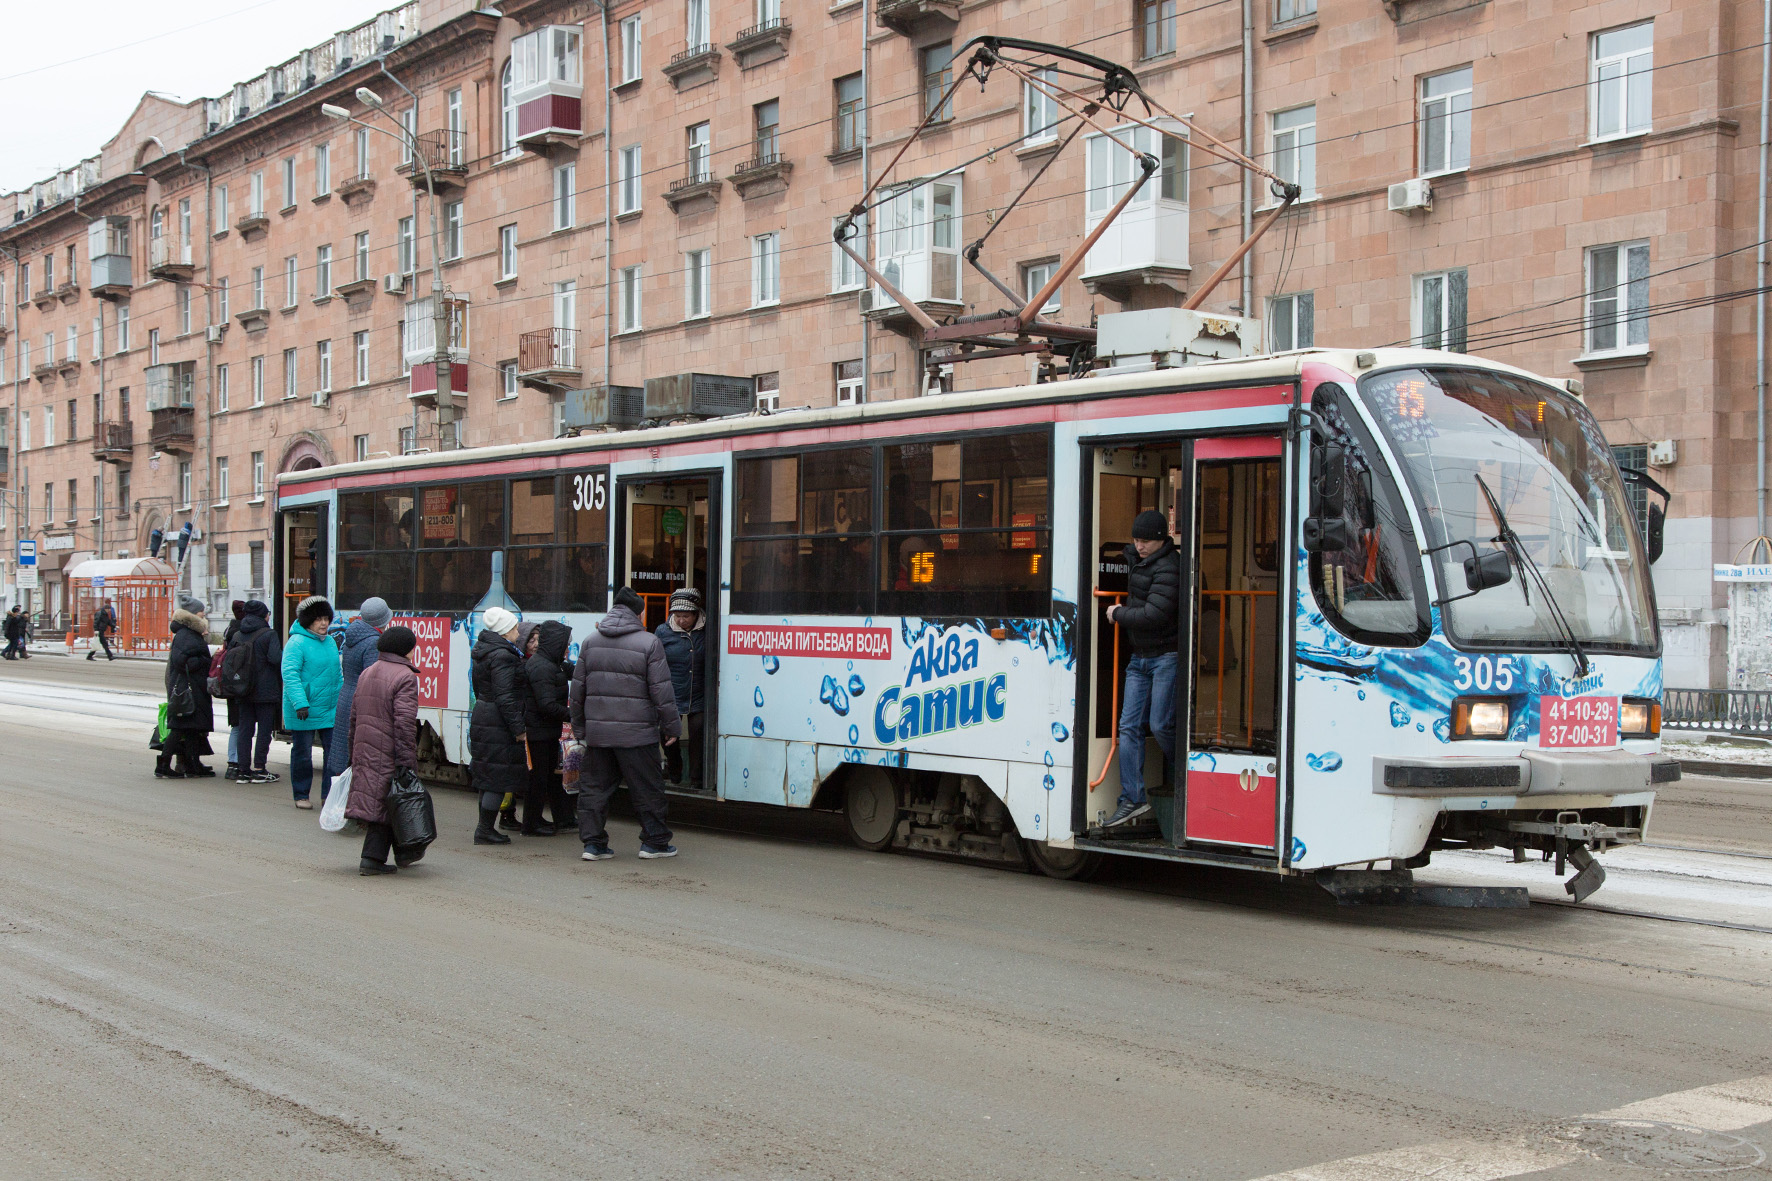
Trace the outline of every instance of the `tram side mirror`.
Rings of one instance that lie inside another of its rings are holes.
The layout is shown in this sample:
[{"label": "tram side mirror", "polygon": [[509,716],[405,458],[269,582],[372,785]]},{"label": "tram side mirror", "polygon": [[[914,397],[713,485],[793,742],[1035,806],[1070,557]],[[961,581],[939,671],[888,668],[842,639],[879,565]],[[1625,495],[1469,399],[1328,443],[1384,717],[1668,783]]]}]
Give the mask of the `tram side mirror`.
[{"label": "tram side mirror", "polygon": [[1340,516],[1329,517],[1313,516],[1302,521],[1302,539],[1304,547],[1308,552],[1341,551],[1350,548],[1350,539],[1346,521]]},{"label": "tram side mirror", "polygon": [[1647,554],[1650,564],[1657,562],[1662,555],[1664,547],[1665,511],[1660,505],[1651,504],[1648,508],[1646,539]]},{"label": "tram side mirror", "polygon": [[1503,550],[1494,550],[1487,553],[1465,559],[1463,564],[1467,587],[1472,593],[1492,587],[1504,585],[1511,580],[1513,572],[1510,556]]},{"label": "tram side mirror", "polygon": [[1345,457],[1344,449],[1338,444],[1325,442],[1313,447],[1311,455],[1311,480],[1312,516],[1331,518],[1339,517],[1343,514],[1345,491],[1344,487]]}]

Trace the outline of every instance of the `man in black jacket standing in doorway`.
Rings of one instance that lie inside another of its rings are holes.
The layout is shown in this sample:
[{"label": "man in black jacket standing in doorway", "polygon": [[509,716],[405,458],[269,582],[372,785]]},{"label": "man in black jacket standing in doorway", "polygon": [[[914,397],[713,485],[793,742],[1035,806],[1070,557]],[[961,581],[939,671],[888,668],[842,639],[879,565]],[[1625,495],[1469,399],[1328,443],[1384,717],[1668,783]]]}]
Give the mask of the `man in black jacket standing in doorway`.
[{"label": "man in black jacket standing in doorway", "polygon": [[1124,602],[1108,608],[1107,619],[1123,628],[1133,651],[1126,673],[1118,733],[1118,758],[1121,786],[1118,808],[1108,823],[1109,827],[1131,822],[1150,813],[1144,782],[1146,733],[1155,735],[1166,761],[1172,765],[1175,753],[1175,711],[1178,674],[1178,641],[1182,582],[1179,552],[1170,537],[1166,517],[1156,510],[1145,510],[1136,516],[1125,558],[1128,568],[1128,593]]}]

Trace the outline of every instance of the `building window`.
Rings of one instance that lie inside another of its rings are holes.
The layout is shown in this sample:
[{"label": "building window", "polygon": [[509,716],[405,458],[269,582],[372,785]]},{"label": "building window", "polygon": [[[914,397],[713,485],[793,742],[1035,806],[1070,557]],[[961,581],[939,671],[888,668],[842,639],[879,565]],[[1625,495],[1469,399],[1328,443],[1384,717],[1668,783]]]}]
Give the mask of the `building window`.
[{"label": "building window", "polygon": [[640,15],[634,15],[620,22],[621,70],[621,80],[623,84],[639,80],[642,73],[642,20]]},{"label": "building window", "polygon": [[370,258],[369,235],[366,231],[355,235],[354,244],[354,268],[353,277],[355,281],[362,281],[370,278]]},{"label": "building window", "polygon": [[642,268],[638,266],[623,267],[619,273],[619,332],[639,331],[641,327],[641,288]]},{"label": "building window", "polygon": [[416,449],[416,437],[414,428],[410,426],[401,426],[398,431],[398,446],[400,455],[405,455],[414,453]]},{"label": "building window", "polygon": [[118,506],[118,516],[127,517],[133,512],[131,489],[131,473],[127,467],[120,467],[117,473]]},{"label": "building window", "polygon": [[252,589],[262,593],[266,588],[265,571],[265,554],[263,542],[249,542],[249,578]]},{"label": "building window", "polygon": [[294,399],[298,393],[297,385],[298,379],[298,353],[296,349],[291,348],[283,350],[283,399]]},{"label": "building window", "polygon": [[519,369],[517,361],[506,361],[500,363],[498,367],[500,382],[500,400],[509,400],[517,397],[519,390],[518,373]]},{"label": "building window", "polygon": [[1271,164],[1273,171],[1284,181],[1298,184],[1305,198],[1315,194],[1315,108],[1312,104],[1274,113],[1270,116]]},{"label": "building window", "polygon": [[945,105],[942,101],[953,81],[952,67],[953,53],[951,41],[923,48],[920,52],[923,96],[921,113],[933,123],[953,119],[953,104],[950,96]]},{"label": "building window", "polygon": [[780,233],[772,232],[752,237],[752,307],[780,303]]},{"label": "building window", "polygon": [[[46,482],[44,486],[45,509],[44,526],[53,526],[55,522],[54,503],[54,482]],[[188,495],[185,501],[188,505]]]},{"label": "building window", "polygon": [[517,275],[517,226],[513,224],[499,227],[499,254],[501,279],[514,279]]},{"label": "building window", "polygon": [[1467,342],[1467,270],[1460,268],[1415,276],[1414,282],[1415,334],[1417,347],[1465,352]]},{"label": "building window", "polygon": [[915,301],[930,299],[951,302],[960,301],[960,251],[961,185],[956,181],[936,181],[899,189],[879,204],[874,256],[881,275]]},{"label": "building window", "polygon": [[1596,34],[1593,38],[1590,77],[1591,134],[1595,140],[1646,132],[1651,125],[1653,51],[1653,21]]},{"label": "building window", "polygon": [[1140,57],[1149,58],[1174,51],[1176,43],[1176,0],[1137,0],[1137,23],[1140,42]]},{"label": "building window", "polygon": [[711,25],[709,7],[709,0],[686,0],[686,50],[691,53],[704,52],[711,48]]},{"label": "building window", "polygon": [[297,202],[296,193],[296,160],[292,157],[284,159],[281,163],[283,199],[282,208],[286,210],[294,208]]},{"label": "building window", "polygon": [[369,437],[366,433],[353,436],[353,462],[365,462],[369,457]]},{"label": "building window", "polygon": [[641,200],[642,148],[638,143],[621,149],[618,158],[618,192],[617,211],[622,215],[640,210]]},{"label": "building window", "polygon": [[93,516],[89,519],[95,523],[101,519],[104,507],[104,489],[102,476],[92,476]]},{"label": "building window", "polygon": [[265,358],[261,355],[250,358],[251,405],[255,407],[263,405],[265,396]]},{"label": "building window", "polygon": [[558,331],[558,342],[555,352],[555,362],[565,368],[576,368],[576,280],[557,281],[553,286],[553,325]]},{"label": "building window", "polygon": [[[265,490],[265,452],[255,450],[251,455],[252,494],[254,498],[263,498]],[[262,586],[262,569],[256,556],[253,574],[254,586]],[[254,548],[258,549],[258,543],[254,543]]]},{"label": "building window", "polygon": [[368,385],[370,378],[370,349],[369,345],[370,335],[368,331],[356,331],[353,336],[354,372],[354,384],[358,386]]},{"label": "building window", "polygon": [[416,105],[401,112],[399,120],[405,134],[401,138],[401,165],[413,164],[412,145],[417,133],[417,114]]},{"label": "building window", "polygon": [[1274,352],[1314,347],[1314,297],[1312,293],[1301,293],[1275,297],[1269,300],[1267,328],[1269,351]]},{"label": "building window", "polygon": [[191,249],[192,235],[191,212],[191,202],[189,198],[179,200],[178,207],[179,240],[181,248],[181,260],[189,265],[192,260]]},{"label": "building window", "polygon": [[834,367],[835,387],[835,399],[837,405],[853,405],[861,402],[863,389],[863,367],[860,359],[837,362]]},{"label": "building window", "polygon": [[863,79],[859,72],[835,79],[833,85],[834,108],[833,121],[833,147],[836,152],[859,150],[865,133],[865,110],[863,98]]},{"label": "building window", "polygon": [[228,561],[229,547],[225,545],[213,545],[212,550],[213,589],[226,592],[229,588],[228,579]]},{"label": "building window", "polygon": [[1469,167],[1471,151],[1472,70],[1469,66],[1425,77],[1421,80],[1420,97],[1419,170],[1421,175],[1428,176],[1463,170]]},{"label": "building window", "polygon": [[452,88],[446,94],[447,159],[450,167],[459,168],[463,166],[465,155],[465,137],[463,121],[462,93],[460,88]]},{"label": "building window", "polygon": [[332,248],[329,244],[320,246],[316,250],[315,298],[329,297],[332,292],[331,274]]},{"label": "building window", "polygon": [[513,67],[511,59],[507,58],[501,73],[500,90],[501,114],[501,146],[504,159],[511,159],[521,155],[521,148],[518,142],[517,110],[513,94]]},{"label": "building window", "polygon": [[[1029,300],[1039,292],[1058,270],[1058,262],[1048,261],[1024,265],[1022,269],[1024,294]],[[1055,313],[1061,309],[1061,287],[1054,290],[1050,298],[1039,310],[1040,315]]]},{"label": "building window", "polygon": [[1043,89],[1028,82],[1023,82],[1023,142],[1028,145],[1051,142],[1057,139],[1057,124],[1060,118],[1058,103],[1047,91],[1057,89],[1056,71],[1050,68],[1035,71],[1035,78],[1047,89]]},{"label": "building window", "polygon": [[78,341],[77,328],[72,325],[68,325],[65,330],[64,339],[64,356],[67,361],[78,361]]},{"label": "building window", "polygon": [[296,306],[299,300],[298,287],[298,260],[294,257],[288,257],[285,261],[285,307],[292,308]]},{"label": "building window", "polygon": [[213,232],[219,234],[227,231],[230,227],[228,212],[228,186],[224,184],[216,186],[213,204],[213,211],[214,221]]},{"label": "building window", "polygon": [[754,380],[755,392],[755,409],[764,412],[774,412],[780,408],[779,371],[757,375]]},{"label": "building window", "polygon": [[150,365],[158,365],[160,361],[160,348],[159,329],[149,329],[148,338],[148,361]]},{"label": "building window", "polygon": [[70,398],[67,402],[67,437],[70,442],[78,439],[77,420],[77,411],[78,401]]},{"label": "building window", "polygon": [[228,364],[220,364],[216,366],[214,377],[215,393],[215,405],[218,412],[227,412],[230,408],[230,372]]},{"label": "building window", "polygon": [[704,121],[686,128],[686,178],[692,182],[702,182],[710,179],[711,132],[709,123]]},{"label": "building window", "polygon": [[193,488],[191,463],[187,461],[180,461],[177,468],[177,478],[179,507],[188,508],[192,506],[192,492]]},{"label": "building window", "polygon": [[316,198],[330,194],[330,150],[328,144],[318,144],[314,150],[314,191]]},{"label": "building window", "polygon": [[78,516],[78,479],[68,479],[68,501],[65,520],[65,524],[70,525],[76,524]]},{"label": "building window", "polygon": [[217,503],[226,504],[229,500],[229,459],[225,457],[216,457],[215,462],[215,485],[214,496]]},{"label": "building window", "polygon": [[225,277],[217,280],[217,286],[218,322],[225,325],[230,316],[230,297],[229,280]]},{"label": "building window", "polygon": [[685,319],[703,318],[710,315],[711,295],[711,251],[703,249],[684,253],[685,295]]},{"label": "building window", "polygon": [[370,136],[367,128],[357,128],[354,133],[356,179],[369,179],[370,169]]},{"label": "building window", "polygon": [[323,392],[330,391],[332,387],[332,353],[330,340],[325,340],[317,343],[316,349],[317,367],[317,389]]},{"label": "building window", "polygon": [[181,284],[177,289],[177,310],[180,336],[190,335],[192,329],[192,309],[191,292],[189,286]]},{"label": "building window", "polygon": [[1317,0],[1275,0],[1274,15],[1274,23],[1279,24],[1315,15],[1317,11]]},{"label": "building window", "polygon": [[46,406],[43,410],[44,447],[53,447],[57,444],[56,423],[55,411],[53,407]]},{"label": "building window", "polygon": [[1643,349],[1648,345],[1648,301],[1649,245],[1644,241],[1592,247],[1587,251],[1587,330],[1586,351],[1590,354]]},{"label": "building window", "polygon": [[119,354],[127,352],[129,348],[130,309],[128,304],[119,304],[117,308],[117,350]]},{"label": "building window", "polygon": [[771,100],[753,105],[754,157],[758,164],[775,162],[778,158],[779,100]]},{"label": "building window", "polygon": [[403,275],[413,275],[416,268],[415,257],[414,220],[411,216],[398,220],[398,240],[397,261],[399,273]]},{"label": "building window", "polygon": [[576,170],[574,163],[566,163],[555,168],[553,174],[553,228],[557,231],[572,228],[575,224],[575,204]]},{"label": "building window", "polygon": [[265,180],[265,173],[261,170],[251,174],[249,185],[249,204],[248,217],[257,218],[264,216]]},{"label": "building window", "polygon": [[463,252],[463,201],[445,202],[442,232],[444,256],[446,260],[461,259]]},{"label": "building window", "polygon": [[264,269],[262,265],[253,267],[250,274],[250,307],[255,310],[261,310],[265,308]]},{"label": "building window", "polygon": [[[865,284],[865,274],[858,263],[835,242],[834,232],[841,218],[833,218],[832,261],[832,288],[834,292],[858,290]],[[865,228],[858,218],[856,230],[848,245],[859,253],[865,242]]]}]

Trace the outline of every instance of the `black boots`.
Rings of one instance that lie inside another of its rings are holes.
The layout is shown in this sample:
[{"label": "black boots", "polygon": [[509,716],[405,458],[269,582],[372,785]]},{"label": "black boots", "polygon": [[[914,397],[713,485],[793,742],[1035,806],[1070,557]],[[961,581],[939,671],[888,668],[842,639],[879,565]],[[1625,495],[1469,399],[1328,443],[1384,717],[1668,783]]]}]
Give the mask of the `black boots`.
[{"label": "black boots", "polygon": [[173,754],[164,751],[157,759],[154,772],[156,778],[163,779],[181,779],[186,777],[185,772],[174,770],[172,766]]},{"label": "black boots", "polygon": [[365,857],[361,857],[360,862],[359,876],[372,876],[386,874],[391,874],[397,872],[396,867]]},{"label": "black boots", "polygon": [[511,843],[511,838],[498,831],[495,825],[498,817],[498,808],[480,808],[479,815],[479,823],[473,837],[475,845],[501,845]]}]

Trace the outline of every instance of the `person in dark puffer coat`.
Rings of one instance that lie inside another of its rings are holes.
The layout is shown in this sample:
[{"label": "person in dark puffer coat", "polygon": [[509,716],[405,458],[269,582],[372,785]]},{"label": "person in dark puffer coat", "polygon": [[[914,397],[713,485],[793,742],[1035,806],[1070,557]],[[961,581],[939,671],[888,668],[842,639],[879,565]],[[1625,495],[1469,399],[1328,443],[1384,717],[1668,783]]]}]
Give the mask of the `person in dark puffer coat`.
[{"label": "person in dark puffer coat", "polygon": [[[417,638],[405,627],[390,627],[376,638],[377,659],[362,673],[358,681],[346,744],[348,764],[352,773],[345,816],[362,822],[366,828],[360,859],[360,873],[366,876],[387,873],[409,866],[423,856],[426,847],[395,846],[384,802],[395,770],[416,764],[418,680],[409,659]],[[394,868],[385,864],[391,849],[395,858]]]},{"label": "person in dark puffer coat", "polygon": [[[357,618],[351,621],[346,630],[340,656],[341,684],[337,699],[334,722],[335,732],[348,735],[356,685],[362,673],[377,660],[379,638],[391,622],[392,612],[385,600],[379,597],[372,597],[362,601]],[[349,742],[335,742],[328,748],[325,771],[336,778],[349,764]]]},{"label": "person in dark puffer coat", "polygon": [[684,741],[665,748],[667,778],[674,783],[682,783],[687,760],[688,785],[692,791],[703,787],[703,723],[705,704],[705,673],[706,617],[700,593],[691,587],[671,594],[667,621],[654,630],[663,646],[671,674],[677,708],[683,723]]},{"label": "person in dark puffer coat", "polygon": [[[168,700],[168,732],[155,765],[156,778],[206,777],[215,775],[215,770],[201,763],[200,756],[212,753],[207,736],[213,730],[213,702],[206,683],[211,657],[204,603],[193,597],[184,597],[173,614],[171,626],[172,637],[164,679]],[[188,691],[189,708],[181,709],[177,701]]]},{"label": "person in dark puffer coat", "polygon": [[[569,677],[564,663],[571,640],[571,629],[561,621],[543,621],[536,630],[537,647],[523,662],[526,689],[525,720],[530,762],[522,828],[524,835],[553,835],[566,821],[566,795],[559,776],[561,753],[559,738],[561,726],[569,720]],[[545,824],[540,820],[544,802],[552,809],[553,824]]]},{"label": "person in dark puffer coat", "polygon": [[274,783],[279,777],[266,767],[272,734],[279,722],[283,690],[281,670],[282,646],[269,622],[269,606],[260,600],[248,600],[232,642],[253,645],[254,657],[251,691],[236,703],[241,735],[237,753],[239,764],[238,782]]},{"label": "person in dark puffer coat", "polygon": [[521,655],[515,643],[519,622],[509,610],[495,607],[484,612],[483,625],[471,654],[471,677],[475,700],[469,723],[469,747],[473,787],[480,792],[479,823],[474,835],[475,844],[509,844],[510,838],[497,831],[495,823],[504,793],[527,794],[528,773],[524,713],[526,695]]},{"label": "person in dark puffer coat", "polygon": [[1146,730],[1156,738],[1167,762],[1173,764],[1175,749],[1175,714],[1182,577],[1180,555],[1169,534],[1167,517],[1157,510],[1145,510],[1136,516],[1132,530],[1133,541],[1124,549],[1128,572],[1128,592],[1124,602],[1108,608],[1107,619],[1123,629],[1133,650],[1126,673],[1118,733],[1118,757],[1121,787],[1118,807],[1108,826],[1120,825],[1142,817],[1150,811],[1144,784]]}]

